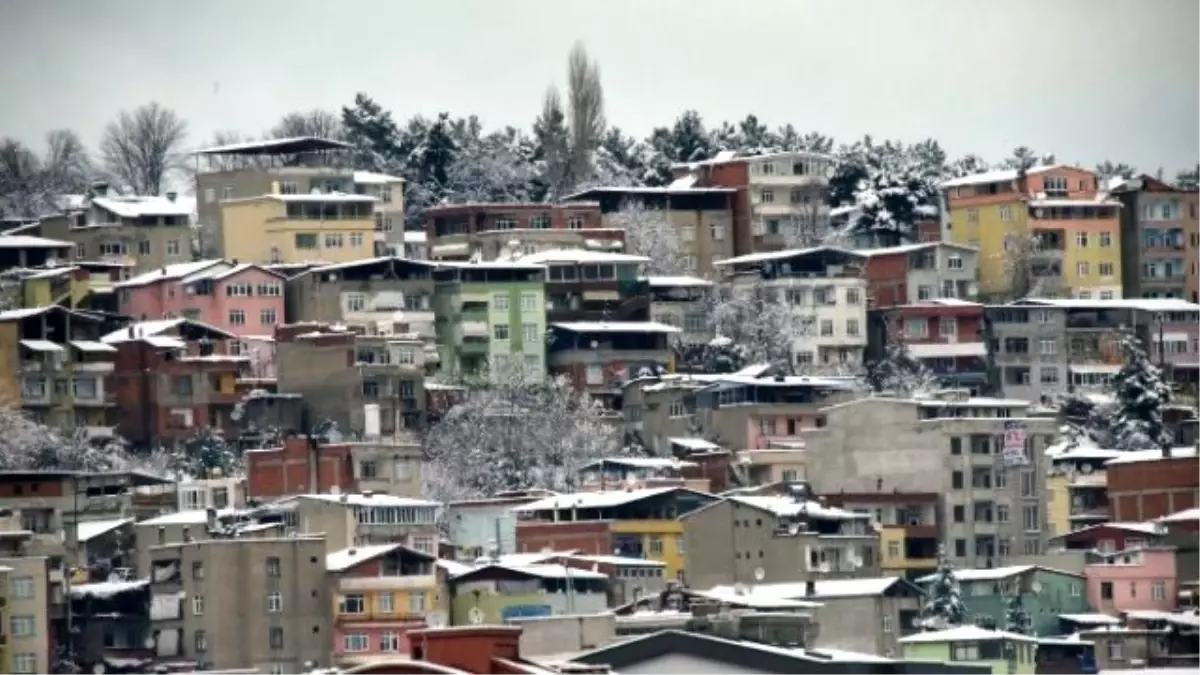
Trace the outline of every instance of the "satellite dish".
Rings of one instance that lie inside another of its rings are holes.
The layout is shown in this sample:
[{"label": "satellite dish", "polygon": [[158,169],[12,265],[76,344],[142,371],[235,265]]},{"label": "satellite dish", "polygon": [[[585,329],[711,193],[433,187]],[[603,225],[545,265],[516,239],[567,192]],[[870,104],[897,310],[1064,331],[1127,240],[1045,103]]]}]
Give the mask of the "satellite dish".
[{"label": "satellite dish", "polygon": [[918,616],[914,616],[911,621],[911,626],[916,629],[922,625],[922,619]]},{"label": "satellite dish", "polygon": [[765,579],[765,570],[761,567],[759,567],[754,570],[754,577],[756,581],[761,582]]},{"label": "satellite dish", "polygon": [[473,625],[481,625],[484,621],[484,612],[477,606],[471,608],[468,614],[469,621]]},{"label": "satellite dish", "polygon": [[1080,465],[1079,469],[1082,474],[1087,475],[1092,473],[1094,469],[1092,465],[1087,463],[1085,463]]},{"label": "satellite dish", "polygon": [[1038,581],[1034,581],[1031,586],[1031,590],[1036,594],[1041,592],[1042,588],[1042,584]]},{"label": "satellite dish", "polygon": [[144,648],[149,649],[153,649],[156,645],[156,641],[153,636],[149,636],[144,640],[143,644]]},{"label": "satellite dish", "polygon": [[435,628],[440,628],[445,626],[447,622],[447,618],[444,612],[432,612],[427,615],[427,622],[430,627]]},{"label": "satellite dish", "polygon": [[746,585],[741,583],[736,583],[734,586],[734,594],[740,596],[747,595],[748,590]]}]

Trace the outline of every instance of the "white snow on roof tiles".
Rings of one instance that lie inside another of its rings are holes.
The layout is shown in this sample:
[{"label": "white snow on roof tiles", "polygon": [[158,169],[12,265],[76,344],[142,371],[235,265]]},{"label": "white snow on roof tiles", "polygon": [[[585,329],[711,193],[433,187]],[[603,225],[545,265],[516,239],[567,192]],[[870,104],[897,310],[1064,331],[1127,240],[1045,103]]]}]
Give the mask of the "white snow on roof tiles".
[{"label": "white snow on roof tiles", "polygon": [[[881,595],[898,582],[900,577],[884,577],[857,579],[821,580],[815,581],[814,595],[808,596],[807,582],[791,582],[753,585],[750,589],[751,594],[787,599],[806,599],[819,601],[825,598],[837,598],[860,597]],[[709,591],[724,594],[734,592],[735,587],[731,585],[719,585]]]},{"label": "white snow on roof tiles", "polygon": [[210,260],[196,261],[172,264],[141,274],[124,281],[113,284],[113,288],[127,288],[141,286],[161,281],[177,280],[195,273],[217,265],[228,264],[222,259],[211,259]]},{"label": "white snow on roof tiles", "polygon": [[77,541],[82,542],[87,542],[94,538],[130,523],[134,522],[134,518],[121,518],[119,519],[114,519],[79,522],[76,528]]},{"label": "white snow on roof tiles", "polygon": [[1200,520],[1200,507],[1188,509],[1170,514],[1158,519],[1157,522],[1162,523],[1173,523],[1188,522]]},{"label": "white snow on roof tiles", "polygon": [[560,263],[646,263],[650,261],[648,257],[628,254],[596,251],[584,249],[552,249],[534,253],[521,257],[517,262],[524,264],[540,265]]},{"label": "white snow on roof tiles", "polygon": [[26,339],[19,341],[20,345],[34,351],[45,352],[60,352],[65,351],[65,348],[54,342],[41,339]]},{"label": "white snow on roof tiles", "polygon": [[720,450],[720,446],[712,442],[702,438],[692,437],[669,437],[667,442],[692,450],[702,451],[709,450]]},{"label": "white snow on roof tiles", "polygon": [[740,592],[732,586],[719,586],[707,591],[694,591],[696,595],[715,601],[745,606],[761,610],[784,609],[808,609],[820,607],[821,603],[808,600],[783,597],[778,595],[757,592],[757,586],[748,592]]},{"label": "white snow on roof tiles", "polygon": [[[978,173],[941,182],[941,188],[947,188],[972,185],[978,185],[1001,182],[1016,181],[1019,172],[1015,169],[1004,169]],[[1026,171],[1026,175],[1033,175],[1060,168],[1066,165],[1043,166],[1031,167]]]},{"label": "white snow on roof tiles", "polygon": [[935,241],[931,242],[923,242],[900,245],[896,246],[865,249],[855,249],[853,252],[869,257],[888,255],[913,252],[943,246],[961,250],[978,251],[978,247],[951,242],[941,241]]},{"label": "white snow on roof tiles", "polygon": [[863,519],[870,518],[869,514],[861,514],[835,507],[827,506],[815,501],[797,501],[789,497],[781,496],[772,496],[736,495],[725,498],[735,502],[770,512],[778,516],[789,517],[795,517],[804,514],[811,518],[832,520],[855,519]]},{"label": "white snow on roof tiles", "polygon": [[1158,526],[1154,522],[1118,521],[1111,521],[1088,526],[1077,529],[1060,536],[1059,538],[1075,535],[1080,533],[1087,532],[1100,528],[1109,528],[1145,534],[1159,534]]},{"label": "white snow on roof tiles", "polygon": [[1098,613],[1085,613],[1081,614],[1062,614],[1058,615],[1060,619],[1064,619],[1076,623],[1084,625],[1119,625],[1121,622],[1119,618],[1104,614]]},{"label": "white snow on roof tiles", "polygon": [[1008,304],[1015,305],[1040,305],[1070,309],[1137,309],[1154,312],[1200,312],[1200,304],[1193,303],[1182,299],[1172,298],[1126,298],[1106,300],[1041,298],[1027,298]]},{"label": "white snow on roof tiles", "polygon": [[74,597],[111,598],[121,593],[148,587],[149,579],[144,580],[101,582],[72,586],[69,593]]},{"label": "white snow on roof tiles", "polygon": [[823,250],[840,252],[853,256],[865,257],[861,252],[834,246],[819,246],[810,248],[792,249],[772,252],[754,253],[712,262],[714,266],[727,266],[757,263],[778,260],[784,260],[798,256],[811,254]]},{"label": "white snow on roof tiles", "polygon": [[907,644],[951,642],[962,641],[1002,640],[1026,642],[1037,642],[1036,638],[1019,634],[987,629],[976,626],[961,626],[942,630],[918,633],[899,638],[899,642]]},{"label": "white snow on roof tiles", "polygon": [[713,286],[713,282],[696,277],[688,276],[648,276],[641,278],[652,287],[708,287]]},{"label": "white snow on roof tiles", "polygon": [[623,322],[599,321],[597,322],[570,322],[552,323],[551,326],[574,332],[597,332],[601,333],[616,332],[643,333],[679,333],[680,329],[670,325],[651,321],[641,322]]},{"label": "white snow on roof tiles", "polygon": [[525,573],[542,578],[553,579],[563,579],[567,578],[578,579],[609,579],[606,574],[573,568],[559,564],[549,564],[540,563],[536,564],[498,564],[494,566]]},{"label": "white snow on roof tiles", "polygon": [[[101,342],[107,344],[115,344],[128,341],[135,340],[141,337],[154,336],[171,329],[183,323],[185,319],[177,318],[175,319],[166,319],[138,322],[109,333],[101,338]],[[129,337],[131,327],[135,337]]]},{"label": "white snow on roof tiles", "polygon": [[360,170],[354,171],[353,178],[354,183],[359,184],[383,184],[398,183],[405,182],[403,178],[387,174]]},{"label": "white snow on roof tiles", "polygon": [[[1126,451],[1115,458],[1107,461],[1104,465],[1109,466],[1120,464],[1159,461],[1165,459],[1161,449]],[[1170,450],[1171,459],[1192,458],[1197,457],[1197,447],[1175,447]]]},{"label": "white snow on roof tiles", "polygon": [[333,572],[343,571],[355,565],[385,554],[400,548],[401,544],[397,543],[389,543],[376,545],[350,547],[326,554],[326,570]]},{"label": "white snow on roof tiles", "polygon": [[610,508],[634,502],[651,497],[667,493],[680,488],[668,487],[628,490],[617,490],[593,492],[584,492],[551,496],[512,509],[517,512],[532,512],[550,510],[583,509],[595,509]]},{"label": "white snow on roof tiles", "polygon": [[193,206],[188,200],[171,200],[165,197],[157,196],[139,196],[135,197],[117,196],[115,197],[97,197],[92,199],[92,204],[111,212],[121,217],[133,218],[143,216],[192,216]]},{"label": "white snow on roof tiles", "polygon": [[675,458],[657,457],[614,457],[597,460],[580,467],[580,471],[606,464],[610,464],[638,468],[660,468],[674,469],[699,466],[694,463],[679,460]]},{"label": "white snow on roof tiles", "polygon": [[115,348],[108,344],[96,341],[84,340],[72,340],[68,342],[81,351],[86,352],[106,353],[118,351]]},{"label": "white snow on roof tiles", "polygon": [[638,558],[613,555],[577,554],[570,554],[563,556],[573,560],[618,566],[657,567],[665,567],[667,562],[642,558]]},{"label": "white snow on roof tiles", "polygon": [[51,309],[52,307],[42,306],[38,307],[25,308],[0,311],[0,321],[10,321],[19,320],[39,315]]},{"label": "white snow on roof tiles", "polygon": [[69,242],[67,242],[28,235],[18,235],[12,235],[0,236],[0,248],[48,248],[71,247],[74,245]]},{"label": "white snow on roof tiles", "polygon": [[300,495],[300,498],[316,500],[331,503],[338,503],[350,506],[403,507],[435,507],[440,506],[439,502],[374,493],[369,495],[358,493],[348,494],[314,494]]},{"label": "white snow on roof tiles", "polygon": [[[208,515],[207,510],[203,509],[190,509],[165,514],[135,523],[139,526],[192,525],[206,524]],[[225,509],[218,512],[218,517],[225,515],[231,515],[236,512],[232,509]]]}]

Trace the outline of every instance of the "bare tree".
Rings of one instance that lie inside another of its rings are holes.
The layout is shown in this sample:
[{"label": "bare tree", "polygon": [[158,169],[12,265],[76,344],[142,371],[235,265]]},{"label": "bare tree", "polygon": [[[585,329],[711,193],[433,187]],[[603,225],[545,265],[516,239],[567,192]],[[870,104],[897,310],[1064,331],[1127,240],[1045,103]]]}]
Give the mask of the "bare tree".
[{"label": "bare tree", "polygon": [[93,169],[89,153],[75,132],[68,130],[54,130],[46,134],[46,152],[43,157],[19,141],[10,138],[0,139],[0,214],[12,216],[34,218],[54,211],[58,206],[58,197],[65,193],[77,193],[85,190],[90,182]]},{"label": "bare tree", "polygon": [[618,212],[610,215],[610,227],[625,229],[626,252],[651,258],[647,268],[648,273],[664,276],[675,276],[690,275],[695,273],[677,230],[669,221],[667,212],[659,209],[648,209],[638,202],[627,201]]},{"label": "bare tree", "polygon": [[592,157],[605,131],[605,122],[603,106],[603,92],[598,65],[590,59],[581,42],[573,46],[568,59],[568,107],[570,135],[570,175],[575,182],[589,179],[593,172]]},{"label": "bare tree", "polygon": [[341,120],[332,112],[321,109],[291,112],[283,116],[268,133],[269,138],[277,138],[313,137],[326,139],[339,140],[344,137],[344,131]]},{"label": "bare tree", "polygon": [[63,193],[78,193],[87,189],[95,172],[89,152],[76,132],[68,129],[60,129],[48,132],[46,137],[47,149],[43,164],[47,182],[56,190]]},{"label": "bare tree", "polygon": [[1056,297],[1062,290],[1062,260],[1061,250],[1048,246],[1042,236],[1034,232],[1011,231],[1005,234],[1003,251],[997,255],[1002,256],[1006,276],[1009,282],[1008,295],[1012,300],[1027,297]]},{"label": "bare tree", "polygon": [[122,111],[116,120],[107,125],[101,143],[101,154],[105,167],[115,178],[140,195],[159,195],[172,173],[182,167],[182,144],[186,136],[186,123],[173,111],[156,102],[150,102],[131,111]]}]

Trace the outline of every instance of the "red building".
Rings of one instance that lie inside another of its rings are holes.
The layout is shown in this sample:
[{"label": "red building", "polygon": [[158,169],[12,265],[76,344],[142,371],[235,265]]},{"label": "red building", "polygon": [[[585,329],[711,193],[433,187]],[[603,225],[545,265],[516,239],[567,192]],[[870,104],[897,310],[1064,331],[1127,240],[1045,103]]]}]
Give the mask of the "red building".
[{"label": "red building", "polygon": [[168,319],[136,323],[103,337],[103,342],[116,348],[113,372],[109,380],[119,408],[118,434],[134,444],[142,446],[165,445],[191,438],[196,430],[209,427],[223,431],[229,439],[238,433],[232,418],[233,407],[242,399],[236,384],[239,375],[247,371],[250,365],[250,357],[230,355],[229,344],[236,336],[209,325],[185,319]]},{"label": "red building", "polygon": [[1151,450],[1128,452],[1106,464],[1107,489],[1113,521],[1148,521],[1196,507],[1200,501],[1200,460],[1195,447],[1174,449],[1170,458],[1164,458],[1160,450]]},{"label": "red building", "polygon": [[973,299],[977,293],[978,250],[974,247],[945,242],[936,241],[890,247],[856,250],[860,254],[866,256],[865,272],[868,284],[868,308],[883,308],[929,301],[940,298]]},{"label": "red building", "polygon": [[[555,671],[544,665],[524,659],[521,655],[520,642],[521,626],[456,626],[451,628],[432,628],[408,632],[408,638],[412,645],[411,658],[384,659],[348,669],[345,673],[416,675],[461,675],[491,673],[504,675],[541,674]],[[572,663],[565,665],[562,671],[578,675],[611,673],[609,667]]]},{"label": "red building", "polygon": [[1110,552],[1163,544],[1166,538],[1164,530],[1151,523],[1127,522],[1107,522],[1087,527],[1053,538],[1052,545],[1059,545],[1068,550],[1082,550],[1086,551],[1097,550]]},{"label": "red building", "polygon": [[504,232],[512,232],[493,244],[503,244],[520,234],[552,233],[546,236],[555,237],[555,231],[562,237],[572,231],[589,230],[588,238],[617,242],[623,247],[624,231],[603,228],[599,203],[593,202],[571,202],[558,204],[532,203],[486,203],[445,205],[426,209],[424,213],[424,225],[431,258],[443,260],[463,260],[483,245],[483,238],[499,236]]},{"label": "red building", "polygon": [[246,451],[246,468],[247,496],[257,498],[269,498],[300,494],[327,494],[335,492],[334,488],[343,493],[357,492],[351,450],[348,444],[331,444],[310,442],[310,438],[305,436],[292,436],[285,439],[282,447]]},{"label": "red building", "polygon": [[942,377],[947,384],[971,388],[983,387],[987,381],[986,360],[987,348],[982,336],[983,324],[983,306],[974,302],[950,299],[939,299],[919,303],[900,305],[890,308],[869,310],[867,361],[883,358],[888,344],[895,340],[903,340],[911,355],[922,361],[928,370]]}]

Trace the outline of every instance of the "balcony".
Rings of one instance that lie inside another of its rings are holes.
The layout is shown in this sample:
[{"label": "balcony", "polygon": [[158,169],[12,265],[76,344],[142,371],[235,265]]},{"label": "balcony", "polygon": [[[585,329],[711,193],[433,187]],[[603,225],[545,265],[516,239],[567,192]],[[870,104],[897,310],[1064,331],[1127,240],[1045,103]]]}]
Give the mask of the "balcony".
[{"label": "balcony", "polygon": [[114,363],[110,361],[88,361],[86,362],[77,362],[72,366],[75,372],[87,373],[108,374],[114,372]]},{"label": "balcony", "polygon": [[339,580],[338,586],[341,591],[384,591],[418,589],[433,589],[437,584],[436,575],[406,575],[400,576],[347,577]]}]

